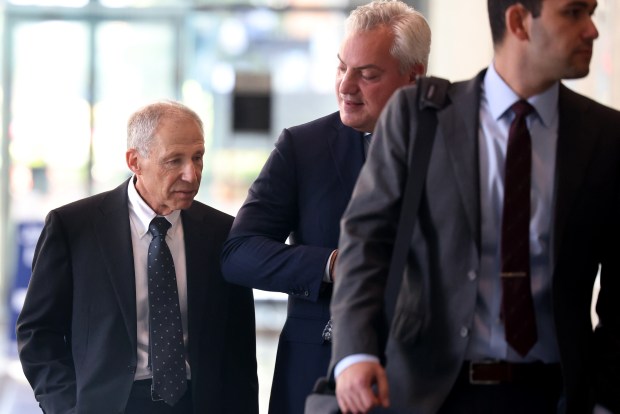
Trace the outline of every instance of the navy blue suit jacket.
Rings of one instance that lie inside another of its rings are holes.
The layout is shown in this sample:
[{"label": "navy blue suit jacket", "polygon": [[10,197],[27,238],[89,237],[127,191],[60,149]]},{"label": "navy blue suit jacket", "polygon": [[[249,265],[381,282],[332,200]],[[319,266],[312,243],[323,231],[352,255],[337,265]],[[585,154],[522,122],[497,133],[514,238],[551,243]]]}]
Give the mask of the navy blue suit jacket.
[{"label": "navy blue suit jacket", "polygon": [[[123,413],[133,384],[137,361],[136,294],[126,181],[115,189],[67,205],[51,211],[48,215],[34,255],[33,272],[24,306],[18,320],[17,335],[20,357],[24,371],[44,412],[49,414],[72,413],[110,414]],[[256,370],[254,309],[251,290],[226,283],[220,273],[219,255],[233,218],[195,200],[189,208],[181,212],[184,233],[187,269],[189,358],[191,370],[194,413],[258,413],[258,388]]]},{"label": "navy blue suit jacket", "polygon": [[305,398],[311,391],[316,378],[326,375],[332,346],[322,340],[322,332],[330,316],[329,309],[332,286],[322,282],[329,256],[338,244],[340,219],[348,203],[359,172],[365,159],[362,133],[342,124],[337,112],[306,124],[283,130],[271,154],[259,175],[249,190],[247,198],[237,215],[223,251],[222,272],[228,281],[263,290],[288,293],[289,297],[287,318],[280,337],[269,410],[271,414],[302,414]]}]

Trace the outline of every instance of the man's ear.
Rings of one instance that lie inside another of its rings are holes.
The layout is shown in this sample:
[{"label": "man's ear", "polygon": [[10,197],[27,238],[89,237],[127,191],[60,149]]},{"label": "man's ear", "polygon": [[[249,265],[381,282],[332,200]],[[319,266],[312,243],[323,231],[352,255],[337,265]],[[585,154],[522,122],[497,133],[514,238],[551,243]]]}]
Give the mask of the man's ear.
[{"label": "man's ear", "polygon": [[426,69],[424,65],[420,63],[418,63],[413,66],[409,74],[409,83],[411,84],[415,84],[416,80],[419,76],[424,76],[425,72],[426,74]]},{"label": "man's ear", "polygon": [[140,157],[137,150],[135,149],[128,149],[126,152],[126,161],[127,165],[132,172],[137,175],[141,174],[140,173]]},{"label": "man's ear", "polygon": [[506,35],[512,36],[520,40],[529,40],[529,22],[533,16],[531,14],[520,2],[508,7],[505,13],[506,31]]}]

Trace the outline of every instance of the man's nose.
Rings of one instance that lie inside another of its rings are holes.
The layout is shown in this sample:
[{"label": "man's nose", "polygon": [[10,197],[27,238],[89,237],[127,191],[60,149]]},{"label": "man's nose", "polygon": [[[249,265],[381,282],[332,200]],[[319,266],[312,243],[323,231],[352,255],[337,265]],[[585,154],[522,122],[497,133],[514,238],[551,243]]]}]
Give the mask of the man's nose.
[{"label": "man's nose", "polygon": [[200,175],[201,171],[193,162],[187,162],[184,166],[183,170],[182,171],[182,179],[185,181],[189,182],[193,182],[197,181]]},{"label": "man's nose", "polygon": [[339,93],[344,95],[356,93],[357,89],[357,83],[353,72],[347,69],[342,75],[339,87]]},{"label": "man's nose", "polygon": [[594,21],[592,17],[590,17],[588,26],[584,33],[584,38],[593,40],[598,38],[599,36],[599,32]]}]

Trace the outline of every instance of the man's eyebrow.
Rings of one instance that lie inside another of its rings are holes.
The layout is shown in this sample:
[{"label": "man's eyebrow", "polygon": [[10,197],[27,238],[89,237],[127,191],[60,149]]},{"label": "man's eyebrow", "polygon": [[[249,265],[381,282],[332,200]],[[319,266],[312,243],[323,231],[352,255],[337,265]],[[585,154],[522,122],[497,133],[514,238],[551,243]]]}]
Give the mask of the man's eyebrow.
[{"label": "man's eyebrow", "polygon": [[[374,64],[370,64],[361,66],[355,67],[353,67],[353,69],[358,70],[373,69],[382,70],[380,67]],[[337,54],[338,59],[342,64],[346,66],[345,62],[342,60],[339,54]]]},{"label": "man's eyebrow", "polygon": [[596,9],[598,5],[597,1],[595,3],[591,5],[588,2],[584,1],[576,0],[566,4],[565,7],[578,7],[589,10],[593,13]]}]

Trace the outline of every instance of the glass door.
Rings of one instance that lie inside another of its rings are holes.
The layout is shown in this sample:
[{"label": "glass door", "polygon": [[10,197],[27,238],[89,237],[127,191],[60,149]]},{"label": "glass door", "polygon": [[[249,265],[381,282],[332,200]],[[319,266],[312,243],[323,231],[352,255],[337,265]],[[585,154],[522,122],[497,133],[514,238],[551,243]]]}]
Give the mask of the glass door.
[{"label": "glass door", "polygon": [[5,102],[9,104],[4,116],[8,121],[4,130],[8,141],[8,177],[2,176],[8,183],[8,219],[6,223],[6,243],[3,247],[5,277],[0,278],[0,289],[8,281],[8,295],[10,299],[9,336],[14,339],[14,323],[21,306],[29,278],[33,251],[45,216],[50,209],[98,192],[114,188],[129,174],[125,161],[126,136],[125,127],[128,116],[139,106],[155,99],[174,99],[178,97],[176,75],[180,73],[177,23],[175,19],[119,19],[86,17],[53,20],[35,19],[9,19],[6,25],[8,68],[5,80]]}]

